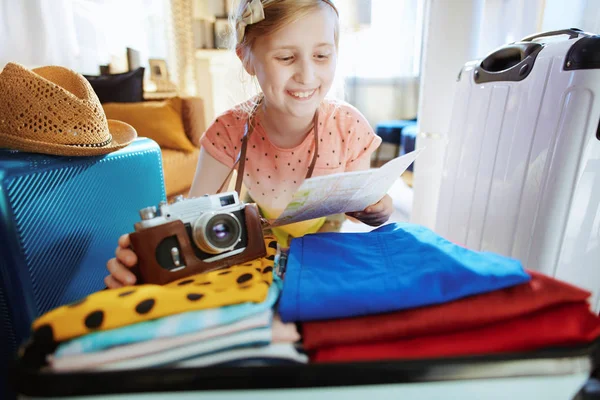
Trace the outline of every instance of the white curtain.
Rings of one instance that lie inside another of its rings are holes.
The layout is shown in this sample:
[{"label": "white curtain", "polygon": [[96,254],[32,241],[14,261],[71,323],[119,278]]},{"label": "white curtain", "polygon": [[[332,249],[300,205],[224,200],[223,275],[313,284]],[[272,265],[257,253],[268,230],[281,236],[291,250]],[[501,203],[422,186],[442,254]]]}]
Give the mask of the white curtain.
[{"label": "white curtain", "polygon": [[192,0],[170,0],[170,12],[168,18],[168,39],[171,44],[169,53],[172,69],[171,80],[177,83],[181,93],[187,95],[197,95],[197,88],[195,76],[195,61],[194,40],[192,24],[192,20],[194,7]]},{"label": "white curtain", "polygon": [[126,69],[126,46],[139,50],[142,65],[147,65],[148,58],[168,58],[165,15],[168,11],[168,1],[162,0],[0,0],[0,69],[9,61],[22,63],[29,68],[44,65],[61,65],[85,74],[99,74],[99,65],[111,63],[119,70]]},{"label": "white curtain", "polygon": [[545,31],[567,28],[578,28],[591,33],[600,34],[600,1],[596,0],[571,0],[567,2],[560,0],[546,0],[546,5],[542,17],[541,26],[540,30]]},{"label": "white curtain", "polygon": [[79,51],[77,43],[73,13],[72,1],[68,0],[0,0],[0,69],[9,61],[18,62],[28,67],[32,67],[44,64],[54,64],[72,67],[76,66],[75,57]]}]

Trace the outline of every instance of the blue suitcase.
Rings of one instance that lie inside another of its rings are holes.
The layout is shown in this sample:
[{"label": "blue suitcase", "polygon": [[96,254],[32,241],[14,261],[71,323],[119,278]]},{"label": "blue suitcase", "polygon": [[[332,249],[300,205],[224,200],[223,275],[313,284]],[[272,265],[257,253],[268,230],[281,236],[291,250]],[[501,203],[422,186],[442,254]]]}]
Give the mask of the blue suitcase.
[{"label": "blue suitcase", "polygon": [[[86,157],[63,157],[29,153],[0,149],[0,314],[2,321],[0,328],[0,365],[5,366],[13,358],[17,348],[30,334],[30,324],[38,316],[61,305],[74,301],[103,288],[107,260],[113,256],[119,236],[133,230],[133,224],[139,220],[138,210],[166,199],[160,149],[151,139],[139,138],[123,149],[104,156]],[[4,398],[6,371],[0,371],[0,398]]]}]

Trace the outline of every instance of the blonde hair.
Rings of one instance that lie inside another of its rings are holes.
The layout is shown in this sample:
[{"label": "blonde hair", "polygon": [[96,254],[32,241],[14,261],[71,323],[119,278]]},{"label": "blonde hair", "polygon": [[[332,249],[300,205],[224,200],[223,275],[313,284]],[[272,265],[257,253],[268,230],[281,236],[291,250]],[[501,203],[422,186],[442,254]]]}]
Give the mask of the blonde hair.
[{"label": "blonde hair", "polygon": [[[239,4],[230,17],[230,21],[232,28],[231,46],[235,52],[239,52],[243,64],[245,65],[249,62],[253,45],[258,37],[270,35],[316,10],[329,8],[336,12],[336,16],[334,30],[334,39],[337,50],[339,43],[339,23],[338,12],[331,0],[262,0],[265,18],[262,21],[246,26],[242,40],[238,43],[237,32],[237,28],[243,14],[251,0],[239,0]],[[261,99],[261,94],[248,102],[240,106],[242,111],[249,113]]]}]

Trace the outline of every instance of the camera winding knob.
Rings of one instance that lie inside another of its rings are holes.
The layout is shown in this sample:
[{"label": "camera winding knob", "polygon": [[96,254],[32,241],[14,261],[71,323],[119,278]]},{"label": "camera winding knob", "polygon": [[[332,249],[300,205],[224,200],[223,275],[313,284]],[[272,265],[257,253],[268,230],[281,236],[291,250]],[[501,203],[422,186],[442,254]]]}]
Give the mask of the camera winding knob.
[{"label": "camera winding knob", "polygon": [[142,220],[149,220],[155,218],[157,210],[155,206],[151,206],[143,208],[139,212],[140,216]]}]

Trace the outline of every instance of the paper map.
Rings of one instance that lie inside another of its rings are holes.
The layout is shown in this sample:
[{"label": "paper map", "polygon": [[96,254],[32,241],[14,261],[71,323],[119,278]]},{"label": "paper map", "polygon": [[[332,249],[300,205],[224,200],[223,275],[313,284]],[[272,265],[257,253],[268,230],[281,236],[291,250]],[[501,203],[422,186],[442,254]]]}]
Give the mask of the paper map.
[{"label": "paper map", "polygon": [[274,227],[321,217],[349,212],[362,211],[368,206],[377,202],[386,194],[394,183],[414,161],[422,149],[419,149],[389,161],[380,168],[361,171],[347,172],[306,179],[294,195],[292,199],[280,216],[269,224]]}]

